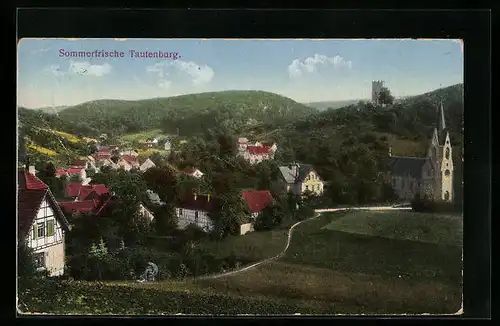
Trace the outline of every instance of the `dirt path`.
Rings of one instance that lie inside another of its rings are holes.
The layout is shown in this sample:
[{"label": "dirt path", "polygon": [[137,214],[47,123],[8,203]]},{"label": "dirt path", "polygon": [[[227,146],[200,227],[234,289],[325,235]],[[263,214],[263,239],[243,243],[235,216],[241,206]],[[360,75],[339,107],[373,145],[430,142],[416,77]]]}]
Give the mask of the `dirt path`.
[{"label": "dirt path", "polygon": [[349,210],[408,210],[412,208],[395,208],[391,206],[378,206],[376,207],[359,207],[343,208],[323,209],[315,210],[316,215],[308,219],[298,222],[291,226],[288,232],[288,237],[286,245],[283,251],[277,255],[255,263],[245,267],[235,270],[227,272],[209,275],[197,277],[196,279],[201,280],[221,278],[221,277],[230,276],[243,272],[261,265],[274,260],[278,259],[284,255],[288,249],[291,241],[294,228],[303,223],[317,218],[324,212],[335,212]]}]

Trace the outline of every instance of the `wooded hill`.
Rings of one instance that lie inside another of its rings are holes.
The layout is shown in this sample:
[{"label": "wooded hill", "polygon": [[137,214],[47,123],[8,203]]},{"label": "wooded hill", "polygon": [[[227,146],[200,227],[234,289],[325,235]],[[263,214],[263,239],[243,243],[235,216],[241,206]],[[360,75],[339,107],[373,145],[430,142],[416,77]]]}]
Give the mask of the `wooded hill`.
[{"label": "wooded hill", "polygon": [[199,134],[208,128],[219,126],[236,130],[242,126],[263,123],[284,123],[308,116],[316,111],[316,110],[279,95],[262,91],[224,91],[184,95],[180,96],[133,101],[109,100],[101,100],[89,102],[67,108],[58,113],[62,120],[70,122],[80,121],[99,130],[119,134],[136,132],[149,129],[160,128],[166,129],[167,133],[177,133],[177,129],[184,134]]}]

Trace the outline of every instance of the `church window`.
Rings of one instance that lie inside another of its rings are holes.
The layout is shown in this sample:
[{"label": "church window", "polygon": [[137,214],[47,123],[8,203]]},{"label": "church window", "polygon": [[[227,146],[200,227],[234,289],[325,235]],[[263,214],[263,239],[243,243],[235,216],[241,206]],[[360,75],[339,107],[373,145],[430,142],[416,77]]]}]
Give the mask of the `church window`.
[{"label": "church window", "polygon": [[445,170],[445,176],[448,176],[446,177],[450,176],[451,172],[450,174],[450,170],[446,169],[448,170]]},{"label": "church window", "polygon": [[446,159],[449,159],[450,154],[450,150],[448,146],[445,151],[445,155]]}]

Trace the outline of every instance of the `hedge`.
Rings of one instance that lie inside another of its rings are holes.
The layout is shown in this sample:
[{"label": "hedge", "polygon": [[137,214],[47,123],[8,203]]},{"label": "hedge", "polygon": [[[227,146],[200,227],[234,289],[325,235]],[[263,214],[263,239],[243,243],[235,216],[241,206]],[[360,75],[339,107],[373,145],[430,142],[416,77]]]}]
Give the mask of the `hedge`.
[{"label": "hedge", "polygon": [[262,314],[266,315],[281,314],[293,314],[297,312],[304,314],[333,313],[333,306],[325,307],[324,303],[315,305],[308,302],[308,306],[301,306],[298,301],[253,297],[244,297],[225,294],[216,294],[199,290],[193,291],[186,289],[161,289],[150,285],[110,284],[99,282],[77,282],[46,280],[27,292],[20,294],[20,299],[31,313],[71,314],[123,314],[127,315],[144,314],[210,314],[223,315],[246,314]]}]

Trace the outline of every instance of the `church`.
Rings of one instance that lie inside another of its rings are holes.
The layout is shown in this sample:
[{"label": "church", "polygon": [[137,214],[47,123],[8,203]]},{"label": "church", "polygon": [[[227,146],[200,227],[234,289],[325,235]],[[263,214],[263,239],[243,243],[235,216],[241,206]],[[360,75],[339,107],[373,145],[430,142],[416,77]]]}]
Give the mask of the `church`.
[{"label": "church", "polygon": [[388,167],[390,181],[398,197],[403,200],[412,200],[417,193],[424,195],[435,200],[453,201],[453,171],[452,150],[449,133],[446,127],[444,114],[443,103],[442,103],[437,111],[436,122],[426,157],[408,157],[392,156],[391,149],[389,149]]}]

